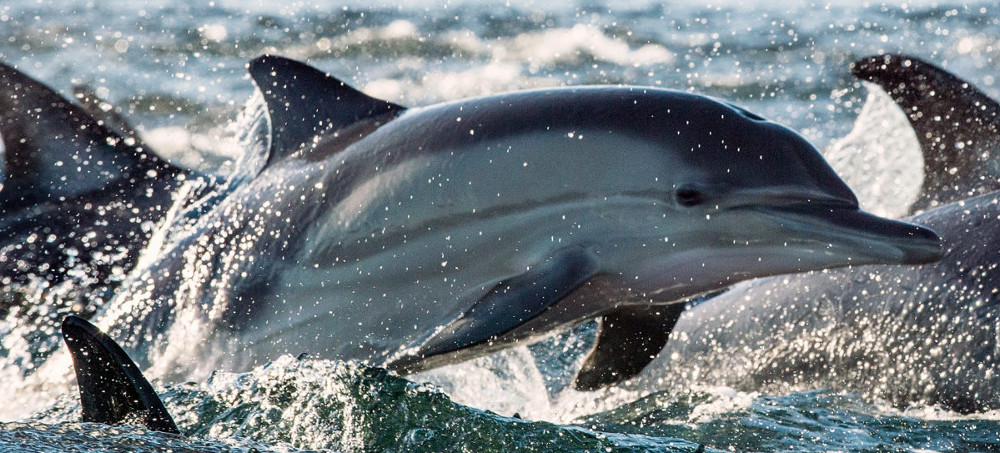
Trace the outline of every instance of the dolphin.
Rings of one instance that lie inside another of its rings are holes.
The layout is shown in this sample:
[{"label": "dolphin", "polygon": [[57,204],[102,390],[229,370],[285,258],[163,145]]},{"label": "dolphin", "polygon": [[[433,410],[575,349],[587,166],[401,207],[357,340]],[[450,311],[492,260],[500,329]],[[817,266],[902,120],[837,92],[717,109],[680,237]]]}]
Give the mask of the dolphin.
[{"label": "dolphin", "polygon": [[107,281],[114,267],[129,266],[152,233],[151,224],[158,222],[173,203],[173,192],[191,173],[159,158],[121,118],[114,126],[14,68],[0,62],[0,132],[4,147],[4,175],[0,193],[0,277],[5,285],[23,283],[33,276],[54,284],[76,266],[90,267],[87,273],[99,281]]},{"label": "dolphin", "polygon": [[184,186],[205,186],[208,178],[173,165],[158,157],[121,116],[102,108],[106,103],[91,94],[81,93],[74,103],[13,67],[0,63],[0,135],[3,141],[4,170],[0,194],[0,317],[7,332],[0,353],[6,363],[26,372],[59,347],[51,321],[52,317],[73,313],[88,317],[100,308],[131,269]]},{"label": "dolphin", "polygon": [[585,387],[613,384],[640,371],[662,346],[686,298],[754,277],[865,263],[919,264],[940,258],[939,237],[928,228],[881,218],[860,211],[855,196],[807,141],[788,129],[732,105],[698,95],[656,88],[597,86],[513,92],[412,109],[368,96],[302,62],[264,55],[249,63],[250,75],[264,97],[268,127],[259,168],[214,201],[194,223],[176,227],[171,239],[131,276],[124,289],[95,321],[132,351],[137,362],[165,375],[219,367],[244,368],[284,353],[308,352],[320,358],[355,359],[409,373],[487,354],[521,342],[531,342],[590,319],[601,319],[600,338],[579,377]]},{"label": "dolphin", "polygon": [[930,63],[909,55],[889,54],[860,59],[852,65],[852,72],[859,79],[875,83],[887,92],[908,117],[917,134],[923,156],[926,172],[919,197],[911,206],[911,213],[1000,189],[1000,105],[973,85]]},{"label": "dolphin", "polygon": [[926,175],[920,196],[911,209],[923,211],[904,220],[932,227],[942,238],[945,253],[939,262],[917,266],[874,265],[768,278],[740,284],[688,310],[677,322],[668,344],[646,374],[633,384],[640,387],[691,381],[732,386],[745,390],[783,392],[821,387],[857,392],[904,407],[914,403],[936,404],[961,413],[1000,409],[1000,246],[1000,186],[997,179],[1000,150],[997,103],[966,82],[933,65],[907,55],[888,55],[863,58],[852,65],[855,76],[882,85],[908,115],[924,152]]}]

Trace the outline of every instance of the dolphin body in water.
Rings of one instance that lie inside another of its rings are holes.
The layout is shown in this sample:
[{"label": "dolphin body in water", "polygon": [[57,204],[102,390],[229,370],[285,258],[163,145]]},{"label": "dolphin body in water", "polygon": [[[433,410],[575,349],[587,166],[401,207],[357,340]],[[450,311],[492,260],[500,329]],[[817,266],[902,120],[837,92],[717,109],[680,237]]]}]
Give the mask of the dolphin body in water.
[{"label": "dolphin body in water", "polygon": [[0,355],[17,368],[29,369],[57,348],[58,340],[50,319],[66,314],[93,315],[126,276],[170,208],[180,186],[208,180],[158,158],[126,121],[90,92],[79,90],[74,103],[13,67],[0,63],[0,135],[3,141],[3,175],[0,190],[0,315],[5,330]]},{"label": "dolphin body in water", "polygon": [[678,321],[664,350],[633,385],[644,388],[694,382],[730,385],[744,390],[783,392],[821,387],[857,392],[904,407],[915,402],[938,405],[963,413],[1000,409],[1000,246],[1000,106],[969,83],[924,61],[903,54],[864,58],[853,65],[854,75],[882,86],[910,118],[924,153],[925,175],[921,193],[912,210],[932,208],[905,220],[933,228],[942,237],[945,253],[939,262],[918,266],[873,265],[767,278],[737,284],[724,293],[690,308]]},{"label": "dolphin body in water", "polygon": [[662,347],[687,298],[754,277],[865,263],[919,264],[940,258],[939,237],[929,229],[860,212],[855,196],[810,144],[793,132],[732,105],[688,93],[639,87],[584,87],[516,92],[411,109],[370,97],[307,65],[268,55],[252,61],[248,68],[266,103],[268,126],[259,166],[214,201],[193,224],[167,227],[174,231],[95,321],[130,349],[137,361],[161,375],[220,367],[241,368],[288,353],[308,352],[322,358],[356,359],[408,373],[487,354],[523,341],[532,341],[590,319],[601,319],[600,338],[577,379],[579,387],[595,388],[628,378],[643,368]]},{"label": "dolphin body in water", "polygon": [[103,112],[98,105],[103,102],[91,95],[80,96],[83,105],[75,104],[44,85],[10,66],[0,63],[0,133],[3,139],[4,157],[3,183],[0,187],[0,277],[4,285],[25,283],[32,276],[55,284],[76,266],[85,265],[95,281],[107,281],[114,267],[129,268],[151,235],[154,227],[173,203],[173,191],[190,173],[159,158],[127,123],[112,111]]},{"label": "dolphin body in water", "polygon": [[[3,183],[0,188],[0,275],[4,284],[22,283],[27,276],[40,275],[51,281],[63,276],[74,265],[69,262],[96,261],[95,255],[114,256],[125,253],[132,260],[151,235],[152,226],[172,205],[173,191],[190,173],[157,157],[126,122],[112,112],[101,112],[97,106],[100,100],[89,96],[82,97],[83,105],[74,104],[49,88],[12,67],[0,63],[0,135],[3,139],[4,157]],[[109,258],[107,266],[120,265]],[[102,268],[96,272],[102,275],[110,270]]]}]

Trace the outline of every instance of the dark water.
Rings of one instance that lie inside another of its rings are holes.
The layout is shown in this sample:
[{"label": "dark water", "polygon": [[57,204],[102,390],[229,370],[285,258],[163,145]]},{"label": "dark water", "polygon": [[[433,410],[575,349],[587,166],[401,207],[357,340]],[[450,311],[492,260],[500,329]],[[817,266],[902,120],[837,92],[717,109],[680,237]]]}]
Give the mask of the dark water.
[{"label": "dark water", "polygon": [[[872,142],[880,132],[855,123],[868,91],[851,78],[848,64],[858,57],[883,52],[905,51],[938,62],[997,98],[996,62],[1000,55],[1000,9],[991,2],[856,3],[845,5],[722,2],[719,6],[585,2],[554,8],[539,4],[420,3],[407,6],[287,2],[274,4],[90,1],[50,1],[0,4],[0,59],[67,93],[73,84],[85,84],[119,107],[155,148],[180,164],[225,172],[240,153],[227,127],[253,92],[244,64],[263,52],[309,61],[372,95],[410,106],[518,89],[583,84],[637,84],[687,90],[723,98],[796,129],[818,145],[835,149],[852,128]],[[80,411],[68,386],[39,390],[32,410],[1,405],[0,451],[283,451],[316,450],[367,451],[695,451],[699,444],[718,450],[755,451],[947,452],[1000,451],[1000,417],[995,413],[960,415],[920,404],[903,409],[848,393],[811,389],[785,395],[767,395],[699,385],[686,389],[619,389],[587,395],[566,388],[590,332],[583,330],[493,358],[403,379],[360,365],[285,358],[246,374],[217,373],[207,382],[165,385],[162,395],[187,437],[77,423]],[[60,348],[55,328],[58,316],[46,301],[35,301],[37,325],[2,324],[8,368],[45,348]],[[838,168],[872,210],[891,210],[899,199],[879,196],[849,164]],[[894,168],[907,158],[898,154],[878,158]],[[904,130],[906,124],[897,120],[890,129]],[[912,173],[901,178],[917,184]]]},{"label": "dark water", "polygon": [[565,424],[522,420],[454,403],[437,389],[389,375],[384,370],[340,363],[285,358],[246,374],[216,374],[204,385],[184,384],[169,386],[161,395],[187,438],[133,428],[76,423],[80,409],[68,398],[31,420],[4,424],[0,436],[0,447],[24,448],[28,439],[39,448],[61,449],[78,447],[136,451],[226,451],[231,450],[258,451],[338,450],[347,451],[516,451],[691,452],[702,442],[713,449],[744,451],[848,451],[853,452],[996,451],[1000,422],[976,418],[938,418],[931,414],[910,415],[886,412],[852,394],[834,394],[819,390],[782,396],[751,395],[719,389],[676,393],[659,392],[607,411],[584,416]]}]

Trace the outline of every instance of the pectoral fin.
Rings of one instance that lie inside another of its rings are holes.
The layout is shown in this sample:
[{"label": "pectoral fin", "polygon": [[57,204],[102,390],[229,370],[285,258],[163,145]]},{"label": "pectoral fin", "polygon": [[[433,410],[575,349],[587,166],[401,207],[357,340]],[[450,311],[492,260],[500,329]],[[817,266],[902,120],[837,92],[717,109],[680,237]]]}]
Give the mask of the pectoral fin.
[{"label": "pectoral fin", "polygon": [[583,391],[590,391],[621,382],[638,374],[663,349],[674,326],[685,308],[685,304],[660,305],[624,306],[604,315],[601,319],[600,330],[594,348],[586,359],[574,382],[574,388]]},{"label": "pectoral fin", "polygon": [[74,316],[69,316],[63,320],[62,329],[64,339],[71,353],[80,391],[83,421],[117,425],[134,420],[143,422],[148,429],[169,433],[180,434],[179,430],[152,387],[126,353],[110,338],[84,319]]},{"label": "pectoral fin", "polygon": [[[439,366],[455,361],[454,353],[486,343],[513,330],[541,314],[594,276],[598,271],[597,261],[585,248],[566,248],[521,274],[501,281],[456,319],[437,332],[419,347],[417,352],[392,361],[387,367],[402,373],[412,373]],[[468,354],[457,360],[463,360],[490,352],[486,351],[479,354]]]}]

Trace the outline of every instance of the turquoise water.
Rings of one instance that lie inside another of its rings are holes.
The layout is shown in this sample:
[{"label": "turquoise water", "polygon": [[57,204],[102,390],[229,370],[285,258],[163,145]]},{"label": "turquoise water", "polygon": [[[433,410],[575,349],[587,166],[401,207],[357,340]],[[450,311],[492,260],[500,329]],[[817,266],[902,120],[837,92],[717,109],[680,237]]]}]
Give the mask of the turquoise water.
[{"label": "turquoise water", "polygon": [[160,451],[165,447],[180,451],[300,451],[304,450],[501,452],[506,451],[573,452],[692,452],[704,443],[707,451],[845,451],[854,452],[997,451],[1000,422],[984,417],[949,418],[940,413],[908,414],[886,411],[851,394],[835,394],[819,390],[782,396],[754,395],[718,389],[655,393],[611,410],[581,417],[566,425],[509,417],[455,403],[437,389],[389,375],[384,370],[342,363],[284,358],[246,374],[217,374],[203,384],[180,384],[167,387],[160,393],[186,437],[150,432],[137,428],[79,424],[79,407],[68,398],[29,421],[3,424],[0,430],[0,447],[15,448],[26,439],[51,449],[81,444],[91,448],[115,449],[126,445],[139,451]]},{"label": "turquoise water", "polygon": [[[378,97],[411,106],[525,88],[588,84],[636,84],[692,91],[722,98],[796,129],[819,146],[828,148],[859,126],[857,119],[869,91],[850,77],[848,64],[858,57],[883,52],[905,51],[939,63],[998,98],[997,61],[1000,56],[1000,10],[993,2],[825,5],[771,2],[668,6],[652,2],[586,2],[555,8],[539,4],[416,3],[407,6],[288,2],[268,5],[223,1],[207,5],[171,2],[55,1],[0,5],[0,58],[67,94],[74,84],[86,84],[119,108],[157,150],[182,164],[225,173],[239,152],[227,127],[253,92],[244,64],[265,51],[305,60]],[[1000,417],[995,413],[960,415],[928,406],[895,407],[857,394],[809,388],[778,396],[692,383],[689,389],[628,388],[584,395],[566,387],[593,332],[587,326],[555,339],[490,358],[403,379],[359,365],[287,357],[246,374],[215,373],[208,381],[157,384],[186,437],[78,423],[79,409],[70,386],[37,390],[35,416],[0,402],[0,450],[223,451],[695,451],[702,443],[709,450],[762,451],[941,452],[1000,451]],[[17,348],[32,344],[20,357],[61,346],[54,326],[61,312],[37,300],[31,328],[8,318],[0,329],[10,368]],[[891,208],[894,201],[873,197],[868,209]]]}]

